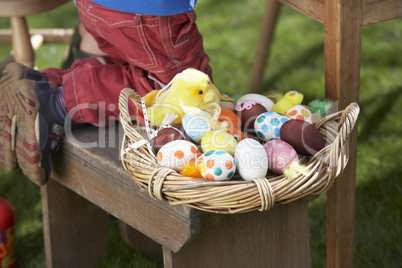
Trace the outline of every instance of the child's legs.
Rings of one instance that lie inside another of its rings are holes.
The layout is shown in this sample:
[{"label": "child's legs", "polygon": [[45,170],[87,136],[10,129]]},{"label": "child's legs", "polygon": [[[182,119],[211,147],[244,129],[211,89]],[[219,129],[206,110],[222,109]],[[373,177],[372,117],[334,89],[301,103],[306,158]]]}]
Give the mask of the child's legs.
[{"label": "child's legs", "polygon": [[151,76],[166,84],[178,73],[187,68],[192,67],[200,70],[211,76],[212,70],[208,64],[209,60],[208,56],[204,53],[201,34],[199,32],[195,23],[196,16],[194,11],[172,16],[155,16],[141,15],[117,11],[100,6],[87,0],[80,0],[78,3],[79,14],[83,24],[86,28],[94,37],[99,45],[100,49],[112,57],[120,59],[145,70]]},{"label": "child's legs", "polygon": [[75,122],[85,122],[100,126],[110,123],[110,120],[117,119],[119,115],[118,102],[120,91],[127,87],[135,90],[142,96],[157,86],[144,76],[144,72],[140,69],[127,64],[117,63],[110,57],[104,56],[76,60],[70,69],[62,70],[55,68],[44,69],[42,73],[48,79],[53,87],[63,86],[64,98],[69,117]]}]

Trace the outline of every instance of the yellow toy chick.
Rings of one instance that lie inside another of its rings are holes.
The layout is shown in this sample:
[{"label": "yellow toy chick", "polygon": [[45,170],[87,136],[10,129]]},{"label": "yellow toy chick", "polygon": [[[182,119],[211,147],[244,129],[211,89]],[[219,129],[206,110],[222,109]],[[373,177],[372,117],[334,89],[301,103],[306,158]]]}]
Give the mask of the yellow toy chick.
[{"label": "yellow toy chick", "polygon": [[272,111],[284,115],[286,111],[292,108],[296,105],[298,105],[302,103],[304,96],[300,93],[296,91],[288,91],[283,97],[283,98],[278,101],[274,106]]},{"label": "yellow toy chick", "polygon": [[159,127],[167,113],[173,113],[178,115],[179,117],[172,122],[174,123],[181,123],[184,115],[182,104],[188,107],[196,107],[202,110],[210,103],[214,103],[219,104],[220,100],[220,93],[212,83],[208,75],[198,70],[192,68],[188,68],[175,76],[169,84],[164,88],[160,90],[154,90],[147,94],[144,98],[147,109],[147,113],[149,121],[156,126]]}]

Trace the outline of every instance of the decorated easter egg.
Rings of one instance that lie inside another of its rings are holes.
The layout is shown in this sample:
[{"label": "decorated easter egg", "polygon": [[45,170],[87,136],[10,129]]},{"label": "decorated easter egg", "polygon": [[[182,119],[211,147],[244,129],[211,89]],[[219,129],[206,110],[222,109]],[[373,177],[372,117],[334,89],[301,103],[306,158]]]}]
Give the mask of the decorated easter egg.
[{"label": "decorated easter egg", "polygon": [[222,108],[221,113],[218,118],[219,123],[220,122],[224,122],[225,121],[229,122],[229,127],[236,128],[240,128],[241,124],[241,122],[239,118],[233,111],[225,109],[223,109]]},{"label": "decorated easter egg", "polygon": [[271,140],[264,144],[263,146],[265,149],[268,159],[269,171],[276,174],[283,174],[283,171],[288,168],[293,161],[298,161],[298,157],[297,153],[293,147],[285,141],[279,140]]},{"label": "decorated easter egg", "polygon": [[162,146],[157,154],[157,160],[160,165],[166,167],[179,171],[184,166],[191,161],[195,161],[199,156],[199,150],[194,144],[189,141],[185,140],[174,140]]},{"label": "decorated easter egg", "polygon": [[267,112],[267,109],[262,105],[260,101],[253,101],[248,100],[241,102],[236,105],[235,109],[241,121],[241,125],[243,129],[244,130],[253,129],[254,127],[254,123],[257,117],[261,114]]},{"label": "decorated easter egg", "polygon": [[226,180],[230,180],[233,176],[236,169],[236,165],[233,157],[229,153],[219,150],[211,151],[207,152],[200,156],[197,160],[198,168],[204,178],[208,180],[219,181]]},{"label": "decorated easter egg", "polygon": [[312,112],[304,105],[295,105],[294,107],[286,111],[284,115],[290,119],[297,119],[306,121],[312,124],[313,123],[313,119]]},{"label": "decorated easter egg", "polygon": [[181,125],[173,123],[173,124],[167,126],[158,130],[157,136],[153,139],[153,147],[156,153],[159,151],[162,146],[171,141],[176,140],[185,140],[184,131]]},{"label": "decorated easter egg", "polygon": [[233,156],[234,154],[235,149],[238,143],[237,142],[235,138],[227,132],[225,131],[218,130],[214,130],[214,131],[209,132],[202,138],[201,143],[201,147],[203,152],[205,153],[209,151],[220,150],[224,151],[228,153]]},{"label": "decorated easter egg", "polygon": [[274,103],[272,100],[265,96],[260,94],[253,93],[249,93],[240,97],[236,102],[236,105],[244,101],[258,101],[265,107],[267,111],[272,111],[274,104]]},{"label": "decorated easter egg", "polygon": [[197,143],[201,141],[202,137],[208,132],[209,128],[209,122],[211,118],[210,114],[206,112],[201,113],[203,114],[196,114],[186,113],[183,117],[183,119],[182,124],[185,131],[189,138]]},{"label": "decorated easter egg", "polygon": [[240,128],[241,127],[241,123],[239,118],[234,112],[230,110],[222,109],[220,115],[218,119],[219,122],[223,122],[225,121],[229,123],[228,127],[227,132],[233,136],[236,140],[238,142],[245,138],[244,134],[243,133]]},{"label": "decorated easter egg", "polygon": [[264,147],[260,143],[254,139],[247,138],[238,143],[235,152],[235,160],[238,171],[240,175],[244,180],[249,181],[256,178],[261,178],[265,177],[268,170],[268,158],[265,151]]},{"label": "decorated easter egg", "polygon": [[281,140],[285,141],[291,145],[295,149],[298,154],[306,156],[313,155],[323,148],[325,147],[325,140],[323,136],[317,128],[313,125],[307,122],[307,121],[295,119],[296,120],[290,120],[284,124],[281,128],[280,133]]},{"label": "decorated easter egg", "polygon": [[296,91],[289,91],[284,95],[282,99],[281,99],[276,103],[275,104],[272,110],[274,112],[280,113],[280,114],[284,115],[286,111],[297,105],[302,103],[304,96],[300,93]]},{"label": "decorated easter egg", "polygon": [[283,124],[289,120],[286,116],[273,112],[266,112],[257,117],[257,118],[254,124],[254,128],[256,133],[262,140],[267,141],[272,140],[276,140],[280,139],[280,130]]}]

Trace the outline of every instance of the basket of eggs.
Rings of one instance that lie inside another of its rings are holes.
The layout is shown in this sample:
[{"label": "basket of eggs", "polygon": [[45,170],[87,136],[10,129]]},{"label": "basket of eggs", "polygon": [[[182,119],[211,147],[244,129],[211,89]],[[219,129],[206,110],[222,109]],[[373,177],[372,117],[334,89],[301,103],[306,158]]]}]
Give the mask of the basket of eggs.
[{"label": "basket of eggs", "polygon": [[[177,75],[164,89],[152,91],[142,98],[134,90],[127,88],[122,90],[119,100],[120,120],[124,130],[121,152],[122,164],[134,181],[152,197],[173,205],[184,205],[208,212],[224,214],[243,213],[256,210],[263,211],[268,210],[275,205],[287,203],[312,195],[319,195],[327,191],[346,166],[349,158],[348,138],[356,123],[360,108],[356,103],[352,103],[342,111],[330,112],[334,105],[329,101],[316,101],[306,106],[302,104],[303,94],[291,90],[281,97],[271,98],[258,94],[247,94],[238,99],[235,105],[231,98],[221,94],[205,74],[195,69],[188,69]],[[137,113],[133,113],[133,109],[137,109]]]}]

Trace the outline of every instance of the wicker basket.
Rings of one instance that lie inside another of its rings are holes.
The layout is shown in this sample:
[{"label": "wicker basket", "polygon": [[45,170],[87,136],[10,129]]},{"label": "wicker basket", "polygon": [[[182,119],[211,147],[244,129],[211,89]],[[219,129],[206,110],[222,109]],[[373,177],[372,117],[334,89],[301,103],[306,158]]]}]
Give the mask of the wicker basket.
[{"label": "wicker basket", "polygon": [[[121,93],[119,101],[121,122],[124,132],[121,157],[123,165],[126,170],[138,185],[149,192],[150,196],[174,205],[184,205],[205,211],[224,214],[242,213],[257,210],[263,211],[268,210],[276,204],[282,204],[294,201],[310,195],[319,195],[327,191],[345,167],[348,161],[348,138],[357,120],[360,107],[355,103],[350,104],[345,110],[329,115],[314,124],[325,137],[327,146],[312,157],[305,157],[303,160],[307,167],[308,172],[298,173],[294,179],[290,180],[283,175],[256,179],[251,182],[233,179],[225,182],[213,182],[205,180],[185,177],[171,169],[160,166],[149,150],[144,138],[134,126],[128,111],[128,102],[132,101],[137,107],[141,109],[141,97],[131,89],[126,88]],[[129,145],[143,141],[143,145],[137,149],[125,150]]]}]

